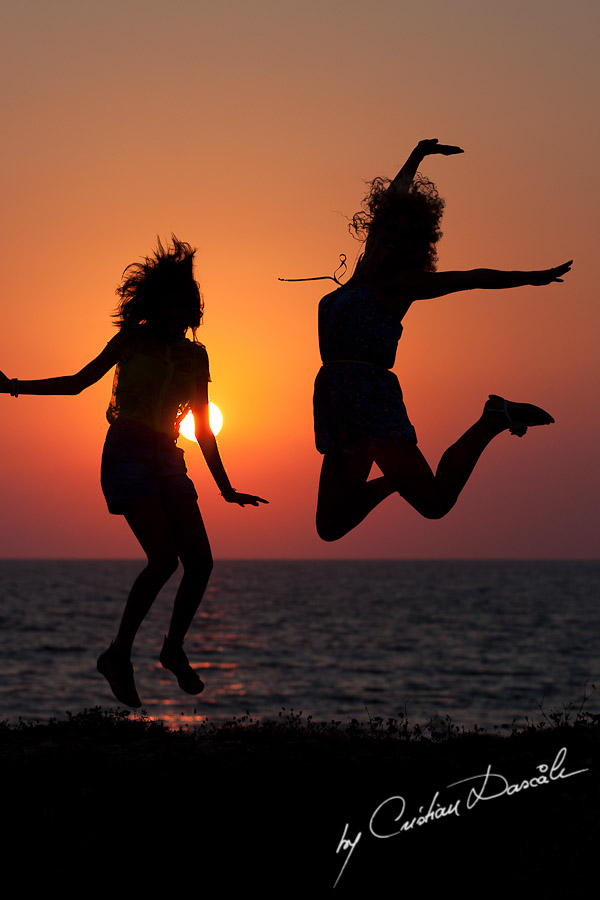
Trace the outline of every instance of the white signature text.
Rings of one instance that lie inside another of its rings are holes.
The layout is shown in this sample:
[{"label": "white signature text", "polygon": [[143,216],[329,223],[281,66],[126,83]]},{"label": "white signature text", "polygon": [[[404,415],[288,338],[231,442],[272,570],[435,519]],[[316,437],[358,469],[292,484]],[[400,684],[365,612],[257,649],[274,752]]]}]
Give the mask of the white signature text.
[{"label": "white signature text", "polygon": [[[461,804],[464,799],[464,811],[470,811],[481,801],[497,799],[503,796],[511,796],[586,772],[587,768],[567,772],[564,767],[567,751],[563,746],[550,765],[545,763],[538,765],[534,776],[512,783],[502,775],[492,771],[492,766],[488,765],[485,773],[465,778],[447,785],[446,790],[461,785],[471,785],[467,796],[446,804],[439,801],[440,791],[436,792],[428,807],[420,806],[417,815],[406,815],[407,804],[403,796],[397,795],[391,796],[378,805],[371,817],[368,830],[374,838],[383,839],[394,837],[444,818],[461,815]],[[335,852],[346,854],[334,888],[338,883],[362,835],[360,830],[352,840],[348,835],[349,823],[346,823],[342,837]]]}]

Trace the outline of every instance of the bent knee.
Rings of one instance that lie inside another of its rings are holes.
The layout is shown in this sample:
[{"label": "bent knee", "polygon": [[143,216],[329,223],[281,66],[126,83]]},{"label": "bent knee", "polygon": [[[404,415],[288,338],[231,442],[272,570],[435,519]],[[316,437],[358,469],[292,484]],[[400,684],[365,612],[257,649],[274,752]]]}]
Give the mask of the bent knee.
[{"label": "bent knee", "polygon": [[153,575],[166,581],[171,577],[178,568],[179,560],[176,553],[149,555],[148,557],[147,570]]},{"label": "bent knee", "polygon": [[448,512],[452,509],[454,503],[449,504],[440,502],[415,505],[414,507],[419,514],[425,518],[431,520],[438,520],[446,516]]},{"label": "bent knee", "polygon": [[425,518],[429,520],[438,520],[443,518],[447,514],[448,510],[440,510],[437,509],[433,510],[419,510],[420,514]]},{"label": "bent knee", "polygon": [[346,532],[338,526],[336,527],[335,523],[330,521],[328,522],[317,516],[316,523],[316,527],[317,533],[320,539],[326,542],[334,542],[340,539]]},{"label": "bent knee", "polygon": [[320,539],[326,542],[334,542],[340,539],[343,535],[343,534],[331,531],[324,529],[317,528],[317,533]]},{"label": "bent knee", "polygon": [[208,578],[213,570],[214,564],[212,555],[209,551],[207,554],[193,555],[182,557],[182,562],[184,573],[188,576],[200,578]]}]

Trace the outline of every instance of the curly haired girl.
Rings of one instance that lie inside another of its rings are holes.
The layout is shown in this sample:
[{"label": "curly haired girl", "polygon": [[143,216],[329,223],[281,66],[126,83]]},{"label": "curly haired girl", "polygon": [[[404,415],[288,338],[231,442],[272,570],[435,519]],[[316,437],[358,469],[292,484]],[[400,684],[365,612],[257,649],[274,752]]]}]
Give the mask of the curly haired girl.
[{"label": "curly haired girl", "polygon": [[[558,282],[570,269],[572,260],[554,269],[526,272],[477,269],[469,271],[435,272],[436,244],[441,236],[440,223],[444,205],[434,185],[416,171],[425,157],[433,154],[452,155],[464,152],[458,146],[442,145],[436,139],[420,141],[394,180],[374,179],[362,210],[351,219],[350,228],[366,245],[350,280],[319,303],[319,337],[322,365],[315,382],[314,411],[316,446],[323,457],[316,515],[317,529],[322,540],[335,541],[349,532],[387,497],[396,492],[427,518],[441,518],[452,508],[487,444],[505,429],[522,437],[528,427],[552,423],[554,418],[538,407],[490,395],[478,420],[444,453],[434,474],[417,446],[417,437],[407,414],[398,380],[392,372],[403,319],[413,302],[471,289],[498,289]],[[368,480],[373,463],[377,464],[384,476]]]}]

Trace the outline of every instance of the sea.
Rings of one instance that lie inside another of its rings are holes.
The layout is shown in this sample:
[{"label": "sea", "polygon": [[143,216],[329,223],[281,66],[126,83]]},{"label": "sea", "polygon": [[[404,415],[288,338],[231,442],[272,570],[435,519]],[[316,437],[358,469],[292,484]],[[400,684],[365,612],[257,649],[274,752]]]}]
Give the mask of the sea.
[{"label": "sea", "polygon": [[[162,591],[139,632],[133,655],[136,683],[144,705],[139,713],[178,729],[244,718],[263,720],[294,716],[321,722],[338,722],[407,719],[412,726],[499,729],[542,721],[558,710],[573,717],[581,708],[595,714],[600,711],[600,562],[590,561],[217,560],[210,584],[184,647],[207,687],[202,695],[191,697],[180,691],[173,675],[160,667],[158,659],[178,581],[177,573]],[[96,667],[96,659],[114,636],[130,585],[144,564],[139,560],[0,560],[0,721],[45,721],[95,707],[120,708]]]}]

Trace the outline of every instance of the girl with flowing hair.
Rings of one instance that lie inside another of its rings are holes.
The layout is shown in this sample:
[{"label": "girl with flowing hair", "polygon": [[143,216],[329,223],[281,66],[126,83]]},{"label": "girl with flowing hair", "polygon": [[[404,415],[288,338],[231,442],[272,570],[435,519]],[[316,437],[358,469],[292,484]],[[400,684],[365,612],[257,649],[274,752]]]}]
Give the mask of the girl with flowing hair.
[{"label": "girl with flowing hair", "polygon": [[[436,139],[420,141],[394,180],[374,179],[362,210],[354,216],[349,227],[366,244],[349,281],[322,299],[319,305],[319,338],[322,366],[315,381],[314,412],[316,447],[323,456],[316,517],[317,532],[324,541],[335,541],[348,533],[387,497],[396,492],[425,517],[435,519],[444,516],[453,507],[485,447],[504,430],[523,437],[528,427],[549,424],[555,420],[546,412],[533,404],[513,402],[491,393],[479,418],[443,455],[434,474],[417,445],[417,437],[406,411],[398,379],[392,372],[403,319],[413,302],[473,289],[502,289],[559,282],[571,267],[572,260],[552,269],[537,271],[503,271],[488,269],[436,272],[436,250],[444,204],[433,183],[416,172],[420,164],[430,154],[452,155],[464,152],[459,147],[440,144]],[[373,463],[382,471],[382,476],[368,480]]]},{"label": "girl with flowing hair", "polygon": [[[195,488],[187,473],[182,450],[176,446],[179,424],[188,411],[193,410],[196,437],[210,471],[226,502],[254,506],[268,501],[232,488],[209,423],[208,383],[210,379],[207,351],[195,336],[203,316],[203,301],[193,270],[195,250],[172,235],[172,243],[164,248],[159,239],[156,251],[142,262],[128,266],[118,289],[119,305],[115,316],[119,330],[101,353],[75,375],[28,381],[8,378],[0,372],[0,391],[12,394],[58,395],[79,394],[116,366],[111,400],[107,413],[109,426],[102,457],[101,484],[110,513],[123,515],[147,557],[147,564],[131,588],[116,637],[98,660],[97,668],[107,680],[115,697],[126,706],[139,707],[141,703],[135,684],[130,652],[137,632],[160,590],[182,562],[183,574],[174,602],[170,625],[159,657],[162,666],[174,673],[183,692],[199,694],[205,687],[188,660],[182,644],[207,586],[212,568],[211,550],[198,505]],[[192,340],[185,337],[191,329]]]}]

